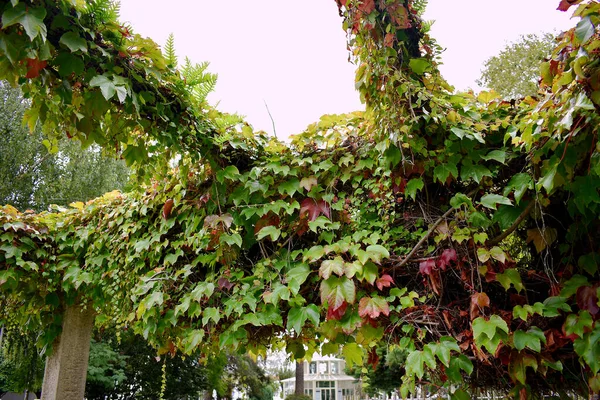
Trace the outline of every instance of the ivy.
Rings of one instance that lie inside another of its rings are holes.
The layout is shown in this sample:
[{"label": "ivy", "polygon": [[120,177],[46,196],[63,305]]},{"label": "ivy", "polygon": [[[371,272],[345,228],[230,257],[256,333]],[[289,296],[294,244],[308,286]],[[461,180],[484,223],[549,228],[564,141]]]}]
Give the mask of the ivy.
[{"label": "ivy", "polygon": [[49,348],[60,332],[60,315],[65,305],[80,301],[94,307],[104,322],[125,325],[144,336],[159,352],[214,353],[223,347],[260,354],[277,345],[296,358],[311,357],[319,348],[332,353],[341,348],[349,366],[377,363],[377,350],[390,343],[406,353],[403,394],[426,382],[451,391],[453,398],[465,398],[470,386],[495,387],[512,380],[515,393],[550,393],[584,387],[578,380],[586,378],[593,392],[598,385],[598,233],[598,137],[600,89],[597,64],[599,4],[592,0],[577,6],[578,26],[562,37],[558,47],[543,67],[539,96],[509,103],[500,101],[494,93],[454,93],[438,72],[438,47],[420,18],[416,1],[359,2],[351,0],[338,2],[357,69],[356,84],[369,112],[325,116],[285,144],[254,130],[239,117],[220,113],[205,101],[216,80],[204,64],[178,66],[171,37],[164,55],[153,42],[136,35],[110,12],[96,12],[88,5],[63,1],[9,2],[1,7],[0,76],[21,87],[32,103],[24,121],[30,126],[43,125],[50,148],[57,134],[65,134],[87,145],[95,142],[134,165],[140,180],[130,193],[111,193],[87,203],[34,215],[5,205],[0,212],[0,322],[19,321],[32,330],[44,329],[39,345]]}]

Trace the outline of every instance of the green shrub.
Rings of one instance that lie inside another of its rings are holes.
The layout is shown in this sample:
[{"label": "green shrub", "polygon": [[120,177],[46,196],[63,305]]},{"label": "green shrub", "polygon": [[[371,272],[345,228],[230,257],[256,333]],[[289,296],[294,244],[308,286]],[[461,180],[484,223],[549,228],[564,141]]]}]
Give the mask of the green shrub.
[{"label": "green shrub", "polygon": [[311,399],[313,398],[308,395],[300,395],[293,393],[285,397],[285,400],[313,400]]}]

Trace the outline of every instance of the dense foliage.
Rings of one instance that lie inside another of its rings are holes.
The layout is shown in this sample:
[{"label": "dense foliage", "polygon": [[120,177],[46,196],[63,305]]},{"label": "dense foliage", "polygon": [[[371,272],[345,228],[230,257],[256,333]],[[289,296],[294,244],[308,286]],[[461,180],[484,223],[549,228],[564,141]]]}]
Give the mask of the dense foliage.
[{"label": "dense foliage", "polygon": [[541,63],[551,54],[557,39],[551,34],[547,33],[542,35],[530,34],[522,36],[516,41],[508,45],[497,55],[492,57],[485,61],[483,71],[477,83],[482,86],[493,90],[500,94],[504,99],[517,99],[537,95],[539,90],[540,68]]},{"label": "dense foliage", "polygon": [[[454,398],[463,399],[474,386],[509,388],[513,396],[534,397],[550,392],[600,392],[599,258],[600,150],[597,140],[600,97],[599,35],[600,3],[586,0],[574,8],[578,26],[563,35],[550,59],[542,64],[542,96],[510,104],[486,92],[477,95],[452,93],[437,70],[437,48],[419,17],[425,1],[337,0],[357,68],[357,86],[368,106],[366,113],[324,117],[286,145],[254,134],[248,125],[222,123],[230,118],[195,100],[188,79],[150,42],[133,35],[96,1],[80,7],[69,2],[13,0],[2,9],[0,76],[22,86],[34,105],[28,121],[42,120],[46,129],[61,126],[73,137],[111,147],[153,180],[129,194],[112,193],[60,213],[24,214],[7,205],[1,214],[0,259],[0,319],[12,319],[31,329],[46,328],[41,341],[50,344],[60,332],[60,310],[74,301],[87,302],[99,311],[98,323],[125,325],[144,336],[163,353],[213,354],[225,347],[259,354],[270,345],[283,345],[296,358],[310,357],[314,351],[344,355],[348,364],[378,364],[381,346],[407,354],[400,392],[407,394],[420,382],[451,390]],[[182,154],[177,168],[169,169],[175,153]],[[566,12],[572,2],[562,0],[559,7]]]}]

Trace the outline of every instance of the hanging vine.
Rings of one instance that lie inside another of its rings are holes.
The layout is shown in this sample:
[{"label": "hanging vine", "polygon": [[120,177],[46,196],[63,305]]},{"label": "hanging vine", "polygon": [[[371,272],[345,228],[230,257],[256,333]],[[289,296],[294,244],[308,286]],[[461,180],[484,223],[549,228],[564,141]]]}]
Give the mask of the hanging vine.
[{"label": "hanging vine", "polygon": [[[43,123],[51,139],[58,132],[114,149],[145,176],[147,182],[129,194],[113,193],[57,212],[34,215],[5,206],[0,214],[0,321],[11,319],[30,329],[46,329],[40,344],[50,345],[60,333],[60,311],[73,302],[87,302],[99,311],[98,323],[122,324],[143,335],[162,354],[200,350],[209,355],[225,347],[262,353],[271,345],[281,345],[296,358],[310,357],[314,352],[345,355],[348,365],[378,362],[382,347],[407,354],[401,390],[404,395],[421,383],[449,389],[455,398],[463,398],[473,387],[510,387],[514,396],[526,397],[573,390],[582,393],[600,392],[599,259],[600,149],[598,137],[600,95],[599,36],[600,2],[587,0],[572,8],[563,1],[560,6],[580,19],[575,28],[563,34],[553,54],[542,66],[540,95],[513,104],[501,101],[494,92],[454,93],[437,71],[438,49],[419,16],[425,2],[337,0],[357,68],[356,84],[368,106],[365,113],[325,116],[286,145],[252,131],[250,126],[210,108],[184,77],[186,72],[203,74],[205,67],[179,72],[172,56],[165,57],[154,43],[133,34],[130,28],[119,25],[109,3],[99,1],[76,7],[69,1],[13,1],[2,6],[0,77],[21,86],[33,104],[26,121]],[[171,168],[176,153],[182,155],[177,168]]]}]

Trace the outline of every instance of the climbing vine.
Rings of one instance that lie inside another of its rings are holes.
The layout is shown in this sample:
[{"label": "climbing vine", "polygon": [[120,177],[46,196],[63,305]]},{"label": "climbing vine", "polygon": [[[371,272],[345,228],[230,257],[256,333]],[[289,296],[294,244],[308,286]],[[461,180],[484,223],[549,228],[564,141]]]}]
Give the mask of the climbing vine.
[{"label": "climbing vine", "polygon": [[13,1],[3,6],[0,40],[0,77],[21,86],[33,105],[26,121],[43,123],[50,140],[59,133],[112,148],[147,178],[135,191],[125,194],[114,192],[87,203],[75,203],[68,209],[34,215],[5,206],[0,214],[0,320],[12,320],[29,329],[45,328],[40,345],[51,345],[60,333],[61,309],[78,301],[96,309],[99,324],[115,324],[140,333],[162,353],[214,353],[225,347],[262,354],[270,345],[282,346],[296,358],[342,353],[350,365],[377,364],[383,352],[406,356],[401,391],[405,395],[421,383],[451,390],[454,398],[464,398],[473,387],[498,387],[523,398],[551,392],[600,392],[599,260],[600,148],[598,141],[600,94],[599,38],[600,2],[587,0],[576,7],[561,1],[561,11],[574,11],[578,26],[562,34],[552,55],[542,65],[539,95],[505,103],[494,92],[454,93],[437,71],[438,49],[419,16],[425,1],[337,0],[357,69],[356,83],[367,106],[367,112],[325,116],[285,145],[210,107],[195,84],[211,84],[201,65],[193,69],[198,79],[186,79],[189,63],[179,71],[175,58],[118,23],[113,3],[99,1],[73,5],[70,1]]}]

